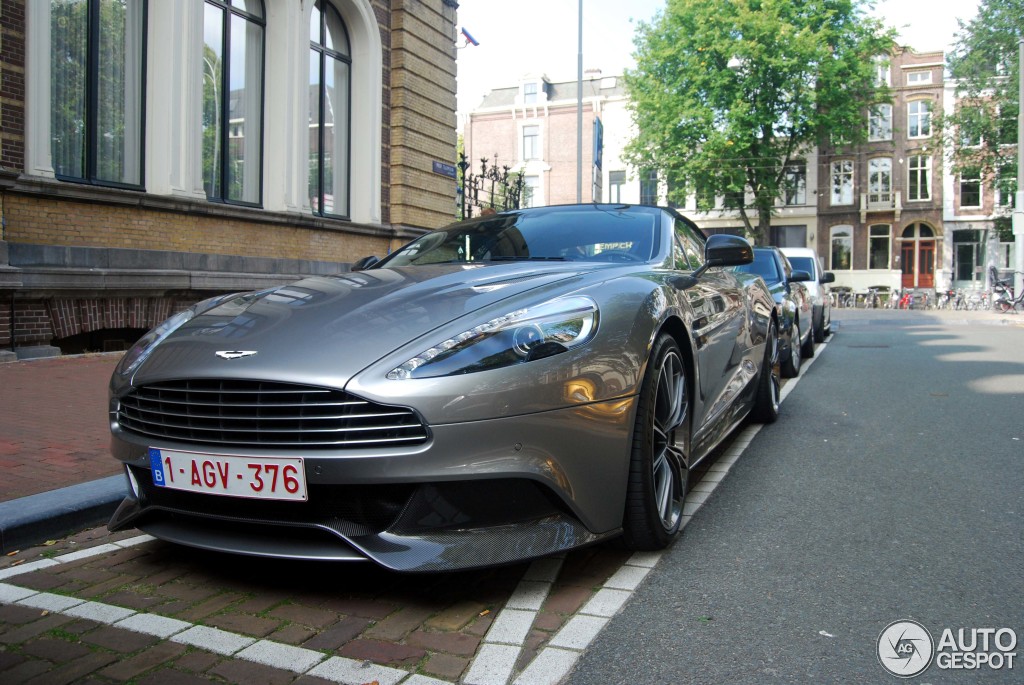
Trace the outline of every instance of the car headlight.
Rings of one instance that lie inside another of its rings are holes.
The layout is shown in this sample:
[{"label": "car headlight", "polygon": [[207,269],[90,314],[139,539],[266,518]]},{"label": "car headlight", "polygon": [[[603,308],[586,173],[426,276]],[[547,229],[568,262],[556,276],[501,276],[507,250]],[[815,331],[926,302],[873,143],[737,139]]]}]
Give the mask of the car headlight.
[{"label": "car headlight", "polygon": [[116,368],[116,372],[122,376],[127,376],[134,372],[149,355],[156,346],[176,330],[197,315],[238,296],[237,292],[231,294],[218,296],[204,300],[183,311],[172,316],[142,336],[126,353]]},{"label": "car headlight", "polygon": [[591,339],[597,330],[598,304],[588,297],[575,296],[554,300],[532,307],[517,310],[493,319],[450,338],[416,355],[387,374],[387,379],[396,380],[454,375],[495,369],[553,356],[584,344]]}]

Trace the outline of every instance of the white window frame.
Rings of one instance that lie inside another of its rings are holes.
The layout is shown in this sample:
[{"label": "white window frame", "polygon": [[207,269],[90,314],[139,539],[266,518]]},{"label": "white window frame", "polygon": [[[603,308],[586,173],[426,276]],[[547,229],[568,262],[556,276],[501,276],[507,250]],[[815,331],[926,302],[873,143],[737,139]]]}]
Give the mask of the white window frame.
[{"label": "white window frame", "polygon": [[872,106],[869,110],[868,117],[868,127],[869,129],[868,140],[872,142],[877,141],[888,141],[893,139],[893,108],[891,104],[880,103]]},{"label": "white window frame", "polygon": [[[907,106],[907,138],[914,139],[930,138],[932,134],[932,102],[926,99],[910,100]],[[916,129],[917,133],[913,133]]]},{"label": "white window frame", "polygon": [[523,198],[521,204],[522,208],[544,206],[544,202],[541,179],[540,175],[524,175],[524,190],[529,190]]},{"label": "white window frame", "polygon": [[892,174],[893,162],[891,157],[875,157],[868,160],[868,205],[891,205],[893,197],[893,179]]},{"label": "white window frame", "polygon": [[[537,104],[539,97],[539,86],[537,82],[528,82],[523,84],[523,104],[526,105]],[[532,92],[527,90],[532,87]]]},{"label": "white window frame", "polygon": [[[1014,207],[1014,200],[1015,192],[1011,190],[1006,190],[997,186],[994,190],[995,204],[998,207]],[[1016,187],[1016,177],[1008,177],[1006,180],[1011,187]],[[1001,176],[999,180],[1003,180]]]},{"label": "white window frame", "polygon": [[[839,225],[830,227],[829,256],[829,270],[834,271],[847,271],[853,269],[853,227],[849,225]],[[846,245],[850,260],[850,264],[848,268],[839,267],[834,264],[835,246],[837,240]],[[846,235],[838,235],[843,231]]]},{"label": "white window frame", "polygon": [[622,198],[623,190],[626,184],[626,172],[623,170],[614,170],[609,172],[609,182],[608,189],[609,193],[608,200],[611,203],[622,203]]},{"label": "white window frame", "polygon": [[[892,226],[889,224],[871,224],[868,228],[867,255],[866,265],[869,270],[872,270],[872,245],[877,240],[885,240],[887,249],[886,265],[876,270],[888,270],[889,266],[892,262]],[[874,229],[884,229],[885,233],[884,238],[880,233],[876,237]]]},{"label": "white window frame", "polygon": [[807,204],[807,171],[806,162],[801,161],[794,162],[787,166],[784,175],[783,202],[785,206],[801,206]]},{"label": "white window frame", "polygon": [[[932,164],[932,159],[930,155],[922,154],[908,154],[907,171],[908,175],[907,182],[907,201],[927,201],[931,200]],[[918,177],[917,181],[918,195],[916,198],[912,193],[912,187],[911,178],[916,174]],[[914,161],[924,159],[924,165],[917,165]]]},{"label": "white window frame", "polygon": [[927,85],[933,82],[931,69],[927,70],[922,70],[908,71],[906,74],[906,85],[910,86],[921,85]]},{"label": "white window frame", "polygon": [[[852,205],[854,201],[854,189],[855,175],[854,160],[844,159],[831,162],[830,185],[830,198],[832,206],[839,206]],[[841,181],[837,184],[837,179],[847,179]],[[840,190],[837,194],[837,185]]]},{"label": "white window frame", "polygon": [[[542,159],[541,130],[541,126],[537,123],[527,123],[522,125],[520,132],[520,143],[521,161],[526,162],[533,161]],[[533,140],[532,153],[528,152],[527,139],[527,129],[534,129],[536,134],[528,137]]]},{"label": "white window frame", "polygon": [[891,63],[888,57],[883,56],[875,58],[875,85],[888,87],[891,86]]},{"label": "white window frame", "polygon": [[[959,177],[957,189],[957,195],[960,201],[960,209],[980,209],[983,205],[983,189],[981,181],[981,175],[979,171],[977,176],[971,176],[965,177],[961,174]],[[963,187],[965,183],[973,183],[977,184],[978,188],[977,194],[978,198],[978,204],[964,204],[963,195]]]}]

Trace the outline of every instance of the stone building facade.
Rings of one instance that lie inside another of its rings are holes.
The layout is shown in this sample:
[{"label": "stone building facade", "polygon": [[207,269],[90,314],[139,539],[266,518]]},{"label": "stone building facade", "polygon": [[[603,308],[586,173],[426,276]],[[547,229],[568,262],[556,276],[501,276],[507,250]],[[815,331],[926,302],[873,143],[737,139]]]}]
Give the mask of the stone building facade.
[{"label": "stone building facade", "polygon": [[306,275],[338,273],[364,255],[381,255],[425,231],[452,221],[453,180],[435,169],[455,164],[455,28],[457,4],[454,0],[91,0],[0,0],[0,345],[7,357],[121,348],[172,312],[211,295],[277,285]]}]

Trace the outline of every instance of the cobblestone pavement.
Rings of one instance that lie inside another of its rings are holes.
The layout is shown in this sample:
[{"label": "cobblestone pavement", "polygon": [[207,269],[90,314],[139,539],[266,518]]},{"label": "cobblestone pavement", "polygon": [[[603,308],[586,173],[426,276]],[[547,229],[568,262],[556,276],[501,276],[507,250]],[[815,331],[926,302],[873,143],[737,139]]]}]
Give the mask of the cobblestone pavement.
[{"label": "cobblestone pavement", "polygon": [[[460,681],[471,674],[476,682],[497,682],[488,670],[505,668],[501,658],[514,658],[507,671],[519,672],[558,634],[570,648],[577,633],[599,629],[656,561],[656,555],[632,555],[613,546],[594,547],[559,558],[480,571],[414,576],[393,574],[367,564],[323,564],[246,558],[192,550],[156,541],[135,532],[112,534],[100,527],[47,546],[23,550],[0,561],[0,681],[11,684],[112,683],[164,684],[193,683],[406,683],[413,685]],[[472,657],[488,650],[499,662],[483,661],[474,676],[471,666]],[[587,604],[593,607],[579,626],[565,630]]]}]

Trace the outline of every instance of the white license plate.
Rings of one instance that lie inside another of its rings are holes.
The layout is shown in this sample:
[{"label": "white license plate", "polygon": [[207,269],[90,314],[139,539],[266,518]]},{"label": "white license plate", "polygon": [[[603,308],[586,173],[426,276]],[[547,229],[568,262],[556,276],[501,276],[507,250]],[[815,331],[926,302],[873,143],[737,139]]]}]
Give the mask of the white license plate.
[{"label": "white license plate", "polygon": [[148,448],[154,486],[244,498],[307,501],[307,491],[302,458],[274,457],[270,458],[215,455]]}]

